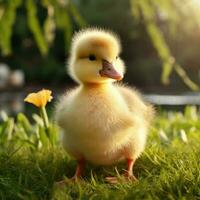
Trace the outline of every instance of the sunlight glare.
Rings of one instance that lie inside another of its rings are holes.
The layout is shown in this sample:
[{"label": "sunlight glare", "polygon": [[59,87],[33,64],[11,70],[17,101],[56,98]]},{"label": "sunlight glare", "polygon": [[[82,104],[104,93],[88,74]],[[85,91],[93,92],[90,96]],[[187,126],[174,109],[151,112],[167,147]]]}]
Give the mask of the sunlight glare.
[{"label": "sunlight glare", "polygon": [[191,3],[195,6],[196,6],[200,7],[200,0],[192,0]]}]

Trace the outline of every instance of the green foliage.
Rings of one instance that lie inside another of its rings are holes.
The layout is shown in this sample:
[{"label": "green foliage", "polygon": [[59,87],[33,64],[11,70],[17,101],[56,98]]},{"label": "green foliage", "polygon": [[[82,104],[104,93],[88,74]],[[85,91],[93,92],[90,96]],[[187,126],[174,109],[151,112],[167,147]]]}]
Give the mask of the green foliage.
[{"label": "green foliage", "polygon": [[43,55],[47,54],[48,50],[48,47],[45,39],[42,32],[41,28],[39,24],[39,21],[37,17],[37,8],[33,0],[27,0],[26,3],[27,12],[27,16],[28,24],[30,29],[34,35],[36,41],[40,50],[40,51]]},{"label": "green foliage", "polygon": [[[64,33],[65,38],[66,46],[69,47],[69,41],[71,38],[73,28],[72,27],[72,19],[74,19],[78,26],[82,26],[86,24],[78,12],[75,6],[69,1],[65,1],[61,2],[57,1],[45,0],[39,1],[37,2],[33,0],[28,0],[24,1],[20,0],[12,0],[14,1],[2,2],[0,5],[0,47],[3,55],[7,55],[11,54],[11,37],[13,32],[12,28],[15,21],[17,10],[20,7],[25,7],[26,9],[27,24],[33,36],[41,54],[43,55],[47,55],[50,47],[53,42],[55,35],[56,28],[61,29]],[[43,23],[41,23],[40,10],[46,13],[45,19]]]},{"label": "green foliage", "polygon": [[[200,129],[200,111],[195,107],[186,107],[184,113],[180,112],[162,112],[157,116],[148,140],[146,150],[137,161],[134,167],[134,173],[140,182],[120,182],[115,185],[110,185],[105,182],[105,177],[109,175],[114,175],[123,171],[124,165],[120,163],[115,169],[115,166],[101,167],[97,167],[90,165],[87,167],[84,180],[77,183],[71,183],[61,188],[56,185],[56,181],[62,180],[64,176],[71,177],[75,169],[75,163],[59,146],[57,141],[53,147],[49,142],[49,138],[46,135],[42,119],[38,115],[34,114],[33,118],[34,122],[31,124],[24,114],[19,114],[14,124],[14,119],[3,114],[3,121],[0,125],[0,198],[10,200],[14,196],[16,200],[21,199],[56,199],[60,200],[65,199],[148,199],[152,200],[163,199],[169,200],[182,199],[200,199],[200,194],[199,190],[200,184],[200,169],[199,165],[200,159],[199,155]],[[51,132],[57,139],[58,133],[58,129],[52,124],[55,129]]]},{"label": "green foliage", "polygon": [[57,126],[53,123],[50,123],[49,127],[47,129],[45,126],[42,119],[39,115],[35,114],[33,115],[33,119],[36,123],[31,124],[29,120],[23,113],[19,113],[16,118],[16,122],[15,123],[13,118],[7,118],[1,123],[0,128],[0,150],[1,152],[1,148],[8,148],[12,146],[14,148],[13,149],[21,147],[21,145],[25,146],[30,149],[34,150],[42,148],[48,148],[52,146],[54,146],[58,144],[58,130]]},{"label": "green foliage", "polygon": [[161,29],[157,24],[158,17],[157,14],[159,13],[163,13],[163,15],[167,13],[170,13],[174,23],[175,23],[178,17],[175,13],[175,9],[173,7],[174,2],[170,0],[166,1],[157,1],[155,4],[155,1],[151,0],[142,0],[144,1],[131,0],[131,4],[132,12],[133,16],[139,21],[142,19],[144,21],[144,25],[151,40],[153,45],[162,61],[163,65],[163,69],[161,77],[162,82],[165,84],[169,84],[169,78],[173,70],[174,69],[181,78],[186,85],[191,89],[195,91],[199,90],[199,86],[192,81],[181,66],[177,64],[175,59],[172,55],[170,50],[165,39]]},{"label": "green foliage", "polygon": [[65,50],[69,49],[69,47],[72,35],[72,30],[73,30],[69,15],[65,10],[64,8],[59,8],[58,6],[56,7],[55,8],[55,19],[58,29],[63,29],[64,31]]},{"label": "green foliage", "polygon": [[12,29],[14,22],[15,24],[16,12],[17,8],[21,5],[22,1],[23,0],[17,0],[13,1],[8,1],[2,5],[0,4],[0,42],[0,48],[2,52],[3,55],[6,55],[11,53],[11,37],[13,32]]}]

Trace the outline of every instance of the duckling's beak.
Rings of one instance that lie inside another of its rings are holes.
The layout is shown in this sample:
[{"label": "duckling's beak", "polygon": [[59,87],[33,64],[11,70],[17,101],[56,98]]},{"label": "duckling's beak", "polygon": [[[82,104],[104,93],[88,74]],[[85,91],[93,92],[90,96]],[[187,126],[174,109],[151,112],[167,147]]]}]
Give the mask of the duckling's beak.
[{"label": "duckling's beak", "polygon": [[120,73],[116,71],[112,64],[113,63],[111,63],[106,60],[102,60],[102,68],[99,72],[99,73],[102,77],[106,77],[111,78],[117,80],[121,80],[123,77]]}]

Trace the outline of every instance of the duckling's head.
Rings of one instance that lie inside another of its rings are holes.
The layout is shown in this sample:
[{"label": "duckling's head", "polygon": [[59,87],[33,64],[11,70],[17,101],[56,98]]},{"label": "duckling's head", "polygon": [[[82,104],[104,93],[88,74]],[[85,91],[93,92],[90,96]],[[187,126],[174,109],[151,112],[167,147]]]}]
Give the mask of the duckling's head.
[{"label": "duckling's head", "polygon": [[69,73],[77,82],[82,83],[97,83],[97,84],[113,82],[122,79],[125,71],[124,63],[119,57],[121,49],[120,42],[117,36],[110,32],[98,29],[93,29],[89,28],[81,31],[75,34],[72,41],[71,54],[69,60]]}]

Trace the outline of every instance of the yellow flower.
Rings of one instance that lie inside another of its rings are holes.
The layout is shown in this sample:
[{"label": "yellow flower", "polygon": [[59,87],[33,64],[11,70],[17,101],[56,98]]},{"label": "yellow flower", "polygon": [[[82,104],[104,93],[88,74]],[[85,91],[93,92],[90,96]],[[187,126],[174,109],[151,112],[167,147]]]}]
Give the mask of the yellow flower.
[{"label": "yellow flower", "polygon": [[23,100],[26,102],[31,103],[38,107],[45,107],[48,101],[49,102],[51,101],[53,97],[51,96],[52,92],[52,91],[44,89],[36,93],[31,93]]}]

